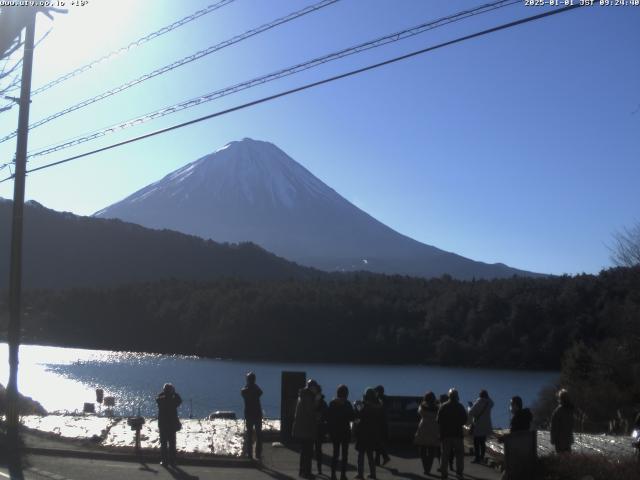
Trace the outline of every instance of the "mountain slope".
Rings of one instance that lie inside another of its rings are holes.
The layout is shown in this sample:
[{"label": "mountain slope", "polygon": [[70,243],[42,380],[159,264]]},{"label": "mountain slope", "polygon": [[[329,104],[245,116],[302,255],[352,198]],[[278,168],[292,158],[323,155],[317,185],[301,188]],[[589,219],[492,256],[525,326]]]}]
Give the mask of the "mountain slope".
[{"label": "mountain slope", "polygon": [[95,213],[99,217],[120,219],[153,228],[167,228],[215,240],[232,242],[251,241],[279,255],[302,264],[328,270],[367,270],[376,272],[405,274],[429,277],[449,274],[457,278],[489,278],[533,274],[498,264],[488,264],[471,260],[416,241],[391,229],[352,204],[271,143],[246,139],[229,144],[213,153],[183,167],[115,204]]},{"label": "mountain slope", "polygon": [[[83,286],[101,286],[173,278],[187,280],[210,280],[222,277],[234,277],[250,279],[277,279],[309,277],[322,274],[309,268],[301,267],[274,255],[253,244],[226,245],[172,231],[157,231],[117,220],[106,220],[53,211],[33,202],[25,204],[24,229],[24,256],[23,279],[25,287],[40,288]],[[0,288],[7,288],[11,227],[11,201],[0,199]]]}]

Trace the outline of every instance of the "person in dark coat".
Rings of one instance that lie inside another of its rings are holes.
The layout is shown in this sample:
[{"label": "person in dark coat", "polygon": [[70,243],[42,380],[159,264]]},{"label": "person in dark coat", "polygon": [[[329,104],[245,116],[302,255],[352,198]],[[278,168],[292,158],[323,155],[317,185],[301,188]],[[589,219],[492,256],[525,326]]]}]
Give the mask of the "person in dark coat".
[{"label": "person in dark coat", "polygon": [[382,406],[378,399],[376,391],[372,388],[367,388],[363,397],[363,401],[356,405],[356,416],[357,420],[356,431],[356,443],[355,447],[358,452],[357,468],[358,472],[355,479],[364,479],[364,458],[366,454],[370,472],[369,478],[376,479],[376,467],[374,459],[374,451],[380,447],[381,428],[380,425],[383,417]]},{"label": "person in dark coat", "polygon": [[245,450],[249,458],[252,458],[252,436],[254,431],[256,440],[255,453],[256,458],[260,458],[262,450],[262,437],[261,433],[262,427],[262,410],[260,398],[263,393],[259,386],[256,383],[256,377],[255,373],[251,372],[246,375],[246,385],[241,389],[241,393],[244,403],[245,429]]},{"label": "person in dark coat", "polygon": [[523,403],[522,398],[518,396],[514,396],[511,400],[510,409],[512,415],[510,422],[510,432],[523,431],[530,431],[533,416],[531,412],[528,408],[523,408]]},{"label": "person in dark coat", "polygon": [[[442,456],[441,445],[440,443],[439,450],[439,458],[440,466],[443,461],[448,462],[449,466],[449,470],[453,471],[454,467],[454,458],[455,452],[453,449],[449,458],[445,458]],[[438,408],[449,400],[448,393],[444,393],[439,396],[438,404]],[[439,472],[441,472],[441,465],[438,469]]]},{"label": "person in dark coat", "polygon": [[438,408],[435,395],[431,392],[427,392],[424,396],[422,401],[418,409],[418,413],[421,418],[414,438],[414,442],[419,448],[419,452],[423,467],[424,474],[429,475],[435,458],[439,456],[439,448],[440,444],[439,431],[439,427],[436,420],[438,411]]},{"label": "person in dark coat", "polygon": [[176,461],[176,433],[181,427],[178,416],[177,409],[181,404],[182,400],[172,384],[166,383],[163,387],[162,392],[157,396],[156,401],[158,408],[158,421],[160,442],[161,454],[161,465],[165,466],[169,465],[175,465]]},{"label": "person in dark coat", "polygon": [[573,439],[574,407],[569,397],[567,389],[561,389],[558,393],[558,399],[559,405],[554,411],[551,418],[551,424],[550,439],[555,448],[556,453],[570,453]]},{"label": "person in dark coat", "polygon": [[510,402],[511,419],[510,420],[510,429],[508,434],[497,434],[496,437],[498,442],[503,443],[510,434],[520,432],[525,432],[530,430],[533,416],[531,412],[528,408],[523,408],[523,403],[522,398],[518,396],[513,396]]},{"label": "person in dark coat", "polygon": [[351,423],[355,418],[355,414],[352,406],[348,399],[349,390],[346,385],[341,385],[337,387],[336,397],[329,404],[326,417],[329,436],[333,446],[333,451],[331,471],[331,480],[337,480],[336,473],[339,455],[341,450],[341,471],[340,480],[346,480],[346,471],[348,463],[348,450],[351,437]]},{"label": "person in dark coat", "polygon": [[315,387],[317,384],[314,379],[309,379],[305,388],[301,389],[299,393],[295,411],[292,433],[293,438],[299,441],[301,445],[299,475],[304,478],[315,478],[311,472],[311,468],[313,453],[313,445],[317,437],[317,408]]},{"label": "person in dark coat", "polygon": [[486,440],[493,432],[491,417],[491,411],[494,405],[486,390],[481,390],[478,397],[474,403],[470,406],[468,414],[472,421],[473,428],[474,450],[474,459],[471,463],[484,463],[486,448]]},{"label": "person in dark coat", "polygon": [[[463,427],[467,421],[467,413],[463,405],[460,404],[457,390],[453,388],[448,391],[449,400],[440,406],[437,417],[442,445],[442,455],[443,459],[449,459],[451,455],[452,450],[455,451],[456,465],[456,473],[459,478],[463,478],[464,462]],[[443,461],[441,465],[441,475],[443,479],[448,478],[448,461]]]},{"label": "person in dark coat", "polygon": [[387,452],[386,445],[388,441],[388,419],[387,410],[388,406],[384,386],[378,384],[375,389],[379,401],[382,406],[382,417],[380,427],[381,427],[380,446],[375,452],[375,459],[376,465],[381,465],[381,457],[382,459],[382,465],[385,465],[391,460]]},{"label": "person in dark coat", "polygon": [[314,448],[318,475],[322,475],[322,461],[323,455],[322,450],[322,446],[326,432],[326,413],[328,407],[320,385],[316,384],[314,392],[316,396],[315,400],[316,404],[317,434],[314,444]]}]

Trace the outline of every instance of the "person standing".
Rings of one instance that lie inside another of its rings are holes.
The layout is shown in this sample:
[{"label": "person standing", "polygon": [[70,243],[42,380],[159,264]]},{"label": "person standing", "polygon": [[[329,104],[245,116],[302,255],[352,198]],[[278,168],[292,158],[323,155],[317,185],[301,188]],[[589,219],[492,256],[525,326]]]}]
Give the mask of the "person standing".
[{"label": "person standing", "polygon": [[[445,458],[442,454],[441,447],[440,443],[439,452],[440,453],[439,460],[440,465],[437,471],[441,472],[442,470],[441,464],[443,461],[447,461],[449,466],[448,465],[449,470],[453,471],[454,467],[454,450],[451,451],[449,458]],[[448,393],[444,393],[439,396],[438,408],[449,400]]]},{"label": "person standing", "polygon": [[[375,389],[379,401],[382,407],[382,415],[380,423],[380,444],[375,453],[375,459],[376,465],[386,465],[390,460],[386,447],[389,435],[387,408],[388,408],[387,401],[385,394],[385,390],[383,385],[377,385]],[[380,462],[382,457],[382,463]]]},{"label": "person standing", "polygon": [[550,439],[555,448],[556,453],[570,453],[573,440],[574,406],[570,400],[568,391],[562,388],[557,395],[559,405],[554,411],[551,418],[551,424]]},{"label": "person standing", "polygon": [[493,432],[491,417],[491,413],[494,403],[486,390],[481,390],[479,396],[469,409],[469,417],[471,417],[474,442],[474,453],[475,457],[472,463],[484,463],[486,451],[486,440]]},{"label": "person standing", "polygon": [[533,416],[529,408],[523,408],[523,403],[522,398],[518,396],[514,396],[511,400],[510,405],[511,416],[510,425],[510,431],[511,433],[519,431],[530,431]]},{"label": "person standing", "polygon": [[463,478],[464,464],[463,426],[467,423],[467,413],[464,407],[460,404],[458,391],[454,388],[451,388],[448,393],[448,401],[441,405],[437,415],[437,422],[439,425],[440,437],[442,444],[442,450],[441,477],[444,479],[448,478],[448,461],[453,450],[455,454],[456,464],[456,471],[458,478]]},{"label": "person standing", "polygon": [[429,475],[435,458],[439,455],[439,449],[440,441],[438,424],[436,420],[438,411],[438,408],[435,395],[431,392],[427,392],[424,397],[417,411],[421,418],[414,439],[414,443],[419,446],[419,452],[423,467],[424,474]]},{"label": "person standing", "polygon": [[313,445],[317,437],[317,412],[315,386],[318,384],[313,379],[309,379],[305,387],[299,391],[294,417],[292,432],[292,437],[300,442],[301,446],[299,469],[299,475],[304,478],[315,478],[311,471],[313,451]]},{"label": "person standing", "polygon": [[156,401],[158,408],[158,422],[161,453],[161,465],[164,466],[170,465],[175,466],[176,462],[176,432],[182,428],[178,417],[177,408],[181,405],[182,401],[181,397],[175,390],[174,386],[170,383],[164,384],[162,392],[156,397]]},{"label": "person standing", "polygon": [[352,406],[348,399],[349,391],[347,385],[339,385],[336,392],[336,397],[329,404],[327,411],[327,426],[329,435],[333,448],[331,471],[331,480],[337,480],[336,472],[339,457],[341,452],[341,471],[340,480],[346,480],[346,471],[348,463],[348,450],[351,437],[351,423],[355,417],[354,411]]},{"label": "person standing", "polygon": [[376,465],[374,459],[374,451],[380,447],[381,428],[380,426],[383,414],[382,410],[382,406],[378,399],[376,391],[372,388],[367,388],[364,394],[362,402],[356,405],[356,416],[357,420],[356,433],[356,443],[355,447],[358,452],[357,465],[358,472],[355,479],[364,479],[364,457],[366,455],[369,466],[369,478],[376,479]]},{"label": "person standing", "polygon": [[531,411],[527,408],[523,408],[523,403],[522,398],[518,396],[515,396],[511,398],[509,410],[510,408],[511,415],[509,433],[496,435],[498,442],[503,443],[512,434],[516,432],[525,432],[530,430],[533,417]]},{"label": "person standing", "polygon": [[246,385],[241,389],[241,393],[244,403],[245,429],[245,450],[249,458],[253,458],[252,440],[253,432],[255,432],[255,458],[261,458],[262,448],[262,420],[263,416],[260,398],[263,393],[259,386],[256,383],[256,374],[250,371],[246,376]]},{"label": "person standing", "polygon": [[322,475],[322,459],[323,457],[322,446],[326,433],[326,415],[328,406],[322,393],[321,385],[317,384],[314,388],[316,408],[317,434],[314,444],[314,450],[316,461],[318,475]]}]

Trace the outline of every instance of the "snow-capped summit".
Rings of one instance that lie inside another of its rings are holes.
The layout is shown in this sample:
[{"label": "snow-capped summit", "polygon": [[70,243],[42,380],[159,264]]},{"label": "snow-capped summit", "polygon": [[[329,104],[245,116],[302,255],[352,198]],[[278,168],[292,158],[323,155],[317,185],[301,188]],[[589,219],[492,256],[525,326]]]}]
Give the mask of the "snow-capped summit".
[{"label": "snow-capped summit", "polygon": [[487,264],[470,260],[418,242],[396,232],[353,205],[272,143],[245,138],[228,144],[213,153],[184,166],[117,203],[95,213],[98,217],[117,218],[153,228],[166,228],[220,241],[235,242],[252,241],[277,254],[300,263],[328,270],[365,270],[426,276],[435,276],[447,273],[460,278],[510,276],[521,272],[500,264]]},{"label": "snow-capped summit", "polygon": [[[272,143],[245,138],[241,141],[233,141],[212,153],[173,172],[162,179],[140,190],[123,201],[133,203],[152,198],[158,199],[158,195],[167,195],[175,202],[187,202],[195,196],[209,201],[213,198],[224,199],[256,206],[266,203],[274,207],[283,207],[291,209],[303,202],[306,196],[325,199],[331,201],[337,194]],[[108,207],[95,215],[101,216],[114,207]]]}]

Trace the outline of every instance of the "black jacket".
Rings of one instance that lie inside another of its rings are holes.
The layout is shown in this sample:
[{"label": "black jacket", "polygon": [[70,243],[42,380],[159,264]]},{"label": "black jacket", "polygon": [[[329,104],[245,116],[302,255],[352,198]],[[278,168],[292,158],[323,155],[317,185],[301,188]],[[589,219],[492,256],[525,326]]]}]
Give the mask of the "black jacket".
[{"label": "black jacket", "polygon": [[569,404],[557,406],[553,413],[551,420],[550,439],[552,444],[555,445],[558,450],[569,450],[574,440],[573,435],[574,411],[574,407]]},{"label": "black jacket", "polygon": [[158,424],[160,429],[166,431],[177,431],[179,422],[177,408],[181,405],[182,401],[181,397],[175,392],[168,395],[162,392],[157,396],[156,400],[158,407]]},{"label": "black jacket", "polygon": [[532,415],[531,411],[527,408],[516,411],[513,415],[510,421],[510,432],[521,431],[526,431],[530,430],[532,419]]},{"label": "black jacket", "polygon": [[356,412],[357,423],[356,430],[356,443],[355,447],[359,451],[374,450],[380,447],[381,443],[381,439],[383,416],[382,407],[380,403],[376,401],[375,403],[364,402],[361,407]]},{"label": "black jacket", "polygon": [[355,414],[352,405],[348,400],[338,399],[333,399],[329,404],[326,414],[327,421],[327,425],[329,436],[332,442],[348,442],[351,438],[351,428],[350,423],[355,419]]},{"label": "black jacket", "polygon": [[327,432],[327,416],[328,406],[324,398],[326,398],[322,394],[319,399],[316,400],[316,417],[318,425],[317,428],[317,440],[323,440]]},{"label": "black jacket", "polygon": [[255,421],[262,419],[262,410],[260,398],[263,393],[259,386],[255,384],[247,385],[240,390],[244,401],[244,415],[246,420]]},{"label": "black jacket", "polygon": [[437,419],[440,429],[440,439],[451,438],[463,438],[463,425],[465,425],[467,421],[467,413],[464,407],[457,401],[449,400],[441,406],[438,412]]}]

